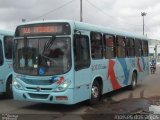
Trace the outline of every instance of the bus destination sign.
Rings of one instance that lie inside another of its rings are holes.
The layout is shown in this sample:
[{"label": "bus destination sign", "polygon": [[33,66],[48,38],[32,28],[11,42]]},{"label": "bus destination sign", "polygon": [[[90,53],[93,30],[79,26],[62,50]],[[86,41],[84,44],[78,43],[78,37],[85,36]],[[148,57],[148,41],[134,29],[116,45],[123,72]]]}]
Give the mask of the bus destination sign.
[{"label": "bus destination sign", "polygon": [[38,33],[58,33],[62,31],[62,26],[40,26],[38,27],[26,27],[22,28],[22,33],[25,34]]},{"label": "bus destination sign", "polygon": [[70,27],[68,23],[51,23],[53,24],[49,23],[51,24],[35,24],[27,25],[19,26],[16,30],[16,37],[31,36],[37,36],[52,35],[69,35],[70,33]]}]

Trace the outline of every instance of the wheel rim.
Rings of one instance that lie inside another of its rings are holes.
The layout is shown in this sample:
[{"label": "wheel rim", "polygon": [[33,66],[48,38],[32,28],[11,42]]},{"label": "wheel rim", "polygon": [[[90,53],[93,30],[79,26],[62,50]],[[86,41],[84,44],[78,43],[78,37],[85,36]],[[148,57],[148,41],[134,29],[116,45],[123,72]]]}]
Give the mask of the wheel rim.
[{"label": "wheel rim", "polygon": [[136,85],[136,81],[134,77],[133,79],[133,83],[132,84],[134,88]]},{"label": "wheel rim", "polygon": [[98,98],[99,94],[99,90],[97,86],[93,86],[92,88],[92,92],[93,98]]}]

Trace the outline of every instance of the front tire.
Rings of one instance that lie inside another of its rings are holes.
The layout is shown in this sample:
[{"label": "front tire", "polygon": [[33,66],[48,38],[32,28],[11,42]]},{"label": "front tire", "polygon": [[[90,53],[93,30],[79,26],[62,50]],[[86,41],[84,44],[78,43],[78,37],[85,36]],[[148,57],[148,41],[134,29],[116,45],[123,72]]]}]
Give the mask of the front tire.
[{"label": "front tire", "polygon": [[98,103],[99,103],[101,95],[101,89],[100,84],[96,81],[94,81],[91,89],[91,97],[89,101],[90,106],[91,105],[94,105]]}]

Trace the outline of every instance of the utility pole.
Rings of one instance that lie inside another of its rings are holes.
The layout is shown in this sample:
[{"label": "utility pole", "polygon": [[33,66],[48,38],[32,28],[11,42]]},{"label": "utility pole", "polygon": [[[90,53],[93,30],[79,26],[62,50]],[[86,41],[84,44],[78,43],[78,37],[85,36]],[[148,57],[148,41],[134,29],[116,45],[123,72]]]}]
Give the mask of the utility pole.
[{"label": "utility pole", "polygon": [[143,17],[143,36],[144,34],[144,15],[145,17],[147,13],[145,12],[141,12],[141,16]]},{"label": "utility pole", "polygon": [[83,22],[82,13],[83,12],[82,9],[82,0],[80,0],[80,22]]}]

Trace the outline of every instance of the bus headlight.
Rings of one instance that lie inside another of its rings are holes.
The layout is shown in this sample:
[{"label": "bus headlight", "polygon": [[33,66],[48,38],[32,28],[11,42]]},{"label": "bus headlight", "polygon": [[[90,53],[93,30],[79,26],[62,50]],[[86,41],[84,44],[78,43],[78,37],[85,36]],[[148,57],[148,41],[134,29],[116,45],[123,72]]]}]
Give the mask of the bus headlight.
[{"label": "bus headlight", "polygon": [[70,85],[72,83],[69,81],[65,81],[58,86],[56,87],[58,88],[54,89],[54,91],[59,92],[65,91]]},{"label": "bus headlight", "polygon": [[23,90],[23,88],[21,84],[15,80],[13,80],[12,85],[16,88],[20,90]]}]

